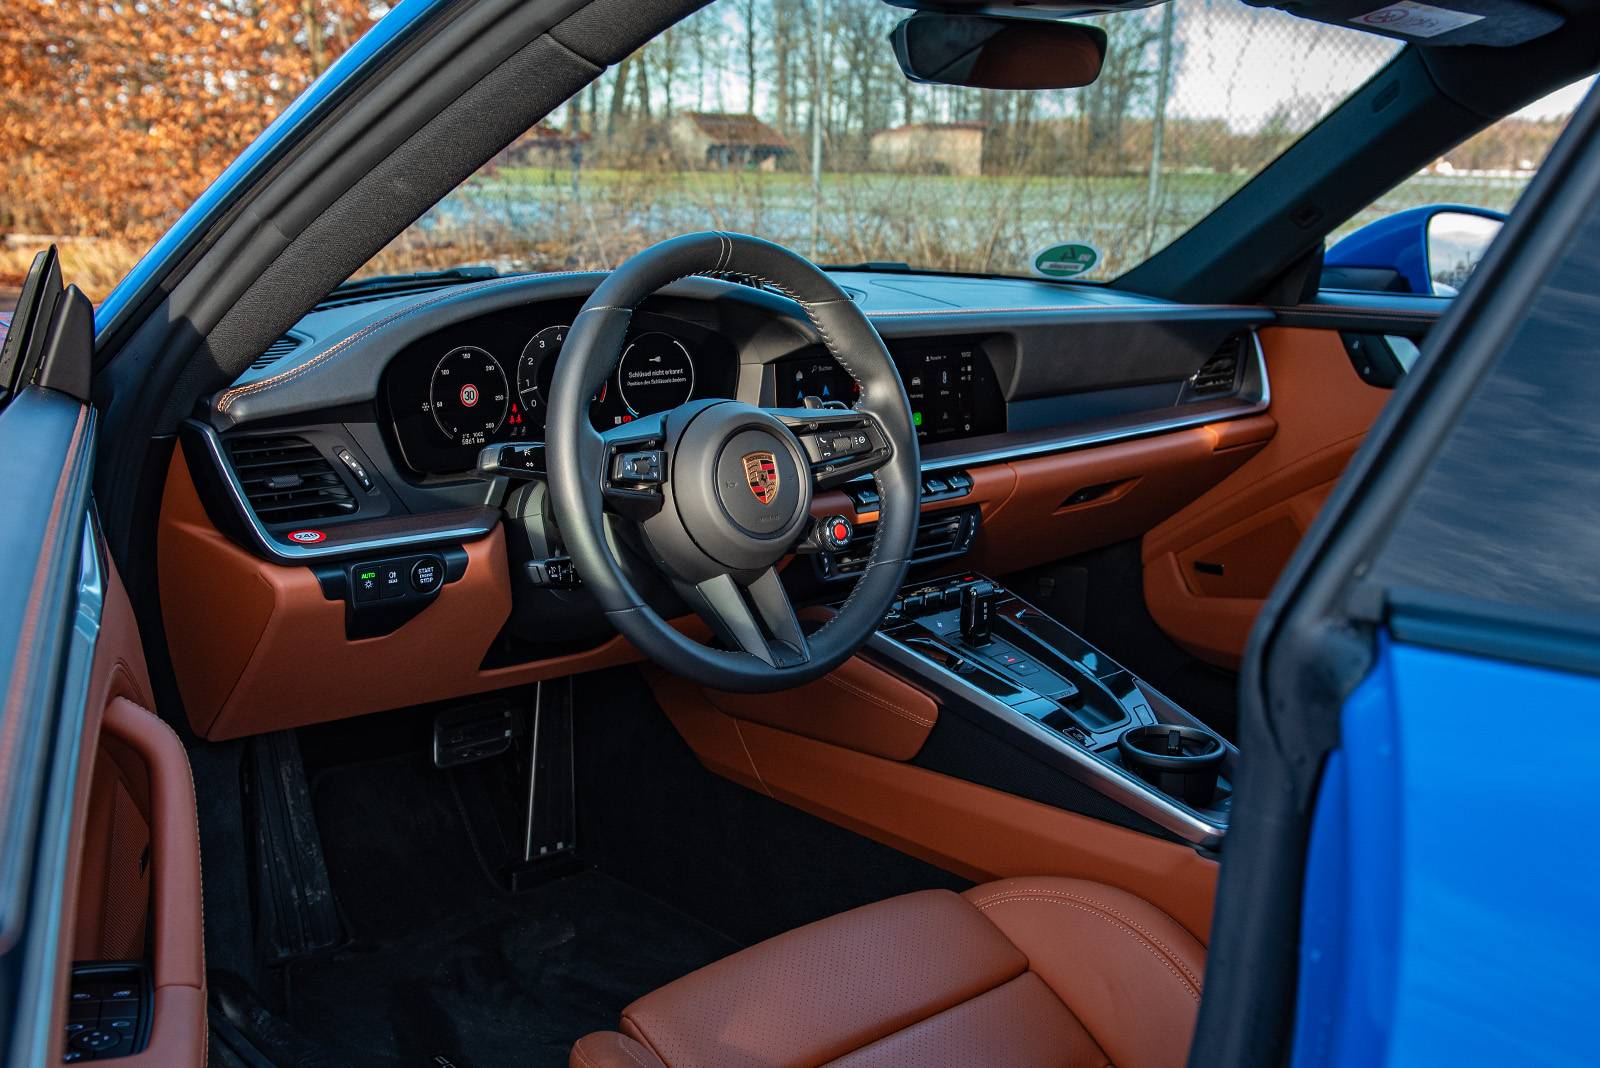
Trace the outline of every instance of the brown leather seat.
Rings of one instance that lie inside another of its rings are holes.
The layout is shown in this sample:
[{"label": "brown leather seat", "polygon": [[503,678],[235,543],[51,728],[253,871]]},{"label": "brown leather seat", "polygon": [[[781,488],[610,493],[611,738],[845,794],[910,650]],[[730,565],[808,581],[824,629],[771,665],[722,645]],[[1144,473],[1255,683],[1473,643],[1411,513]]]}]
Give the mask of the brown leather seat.
[{"label": "brown leather seat", "polygon": [[1144,900],[1104,885],[1066,878],[1016,878],[980,886],[966,892],[924,891],[868,905],[778,936],[692,973],[634,1002],[623,1013],[620,1031],[587,1035],[571,1051],[571,1068],[788,1068],[802,1065],[1033,1068],[1037,1066],[1179,1066],[1186,1058],[1200,996],[1206,951],[1186,930]]}]

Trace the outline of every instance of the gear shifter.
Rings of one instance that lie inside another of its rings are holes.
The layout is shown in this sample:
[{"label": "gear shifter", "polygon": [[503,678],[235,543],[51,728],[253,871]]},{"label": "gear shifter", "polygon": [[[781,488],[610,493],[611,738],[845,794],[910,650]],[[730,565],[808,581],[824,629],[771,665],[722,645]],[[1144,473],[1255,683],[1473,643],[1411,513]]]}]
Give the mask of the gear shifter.
[{"label": "gear shifter", "polygon": [[969,646],[986,646],[992,639],[994,609],[998,597],[996,587],[987,583],[980,583],[963,588],[960,603],[960,628],[963,639]]}]

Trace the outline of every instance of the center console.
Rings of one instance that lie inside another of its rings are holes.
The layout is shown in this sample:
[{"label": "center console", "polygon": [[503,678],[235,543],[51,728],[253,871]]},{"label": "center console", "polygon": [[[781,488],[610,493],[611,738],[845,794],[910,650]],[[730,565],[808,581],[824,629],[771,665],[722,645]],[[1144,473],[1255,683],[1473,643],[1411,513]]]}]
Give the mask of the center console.
[{"label": "center console", "polygon": [[990,579],[974,572],[906,586],[868,646],[942,701],[945,709],[971,718],[983,728],[1056,767],[1172,833],[1199,846],[1213,848],[1223,840],[1232,798],[1231,778],[1238,750],[1089,642]]}]

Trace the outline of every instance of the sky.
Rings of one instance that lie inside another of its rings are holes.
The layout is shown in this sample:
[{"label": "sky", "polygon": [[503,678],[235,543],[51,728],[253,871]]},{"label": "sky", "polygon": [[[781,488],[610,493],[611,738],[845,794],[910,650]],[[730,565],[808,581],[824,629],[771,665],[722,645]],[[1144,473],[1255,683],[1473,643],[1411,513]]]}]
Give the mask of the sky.
[{"label": "sky", "polygon": [[[1350,94],[1402,49],[1400,41],[1365,32],[1306,20],[1279,11],[1249,7],[1234,0],[1176,0],[1175,35],[1179,55],[1172,97],[1171,112],[1195,118],[1226,114],[1235,127],[1255,127],[1281,103],[1299,93],[1326,101],[1323,111]],[[1537,119],[1569,116],[1595,79],[1589,77],[1518,111],[1520,117]],[[1383,0],[1373,0],[1373,7],[1382,6]]]},{"label": "sky", "polygon": [[[1400,51],[1401,41],[1345,27],[1314,22],[1279,11],[1249,6],[1237,0],[1176,0],[1174,74],[1168,114],[1189,118],[1224,118],[1235,130],[1252,131],[1288,101],[1295,100],[1299,126],[1307,126],[1338,104]],[[736,46],[740,36],[735,27],[742,8],[726,2],[699,16],[726,19],[730,34],[723,45],[720,101],[709,100],[707,106],[735,110],[744,100],[743,60]],[[1593,80],[1589,79],[1524,108],[1518,115],[1530,118],[1564,117],[1572,112]],[[1115,14],[1111,19],[1141,19],[1153,25],[1162,18],[1162,8]],[[823,0],[828,4],[880,4],[880,0]],[[760,106],[771,109],[765,86],[759,94]],[[1371,0],[1375,9],[1387,0]]]}]

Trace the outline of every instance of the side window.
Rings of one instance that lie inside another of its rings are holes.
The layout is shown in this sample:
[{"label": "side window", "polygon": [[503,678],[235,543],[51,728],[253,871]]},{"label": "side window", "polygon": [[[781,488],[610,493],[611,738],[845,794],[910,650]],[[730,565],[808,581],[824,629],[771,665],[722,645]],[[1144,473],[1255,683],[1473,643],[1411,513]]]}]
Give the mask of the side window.
[{"label": "side window", "polygon": [[1493,124],[1400,183],[1329,236],[1321,288],[1452,297],[1460,291],[1595,79],[1578,81]]}]

